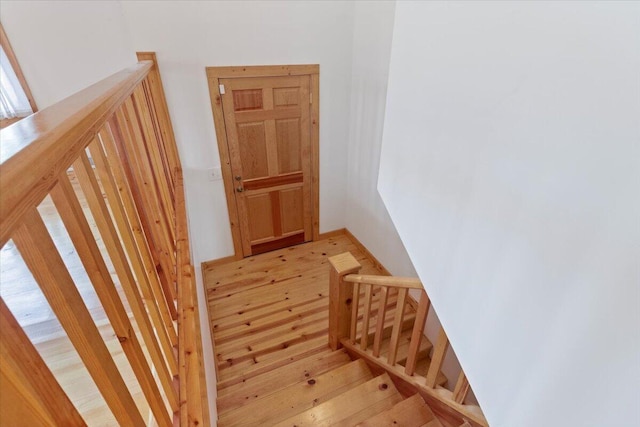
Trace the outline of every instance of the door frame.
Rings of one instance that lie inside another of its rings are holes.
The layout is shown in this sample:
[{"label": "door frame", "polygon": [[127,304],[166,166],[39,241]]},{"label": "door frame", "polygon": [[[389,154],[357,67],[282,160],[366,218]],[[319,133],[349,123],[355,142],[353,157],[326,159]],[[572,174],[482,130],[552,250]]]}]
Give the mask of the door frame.
[{"label": "door frame", "polygon": [[316,64],[298,65],[239,66],[206,67],[206,71],[220,160],[232,237],[234,248],[234,257],[239,260],[245,257],[242,246],[238,209],[236,200],[222,102],[219,86],[220,79],[246,77],[310,76],[310,132],[311,154],[311,185],[312,241],[319,241],[319,97],[319,76],[320,66]]}]

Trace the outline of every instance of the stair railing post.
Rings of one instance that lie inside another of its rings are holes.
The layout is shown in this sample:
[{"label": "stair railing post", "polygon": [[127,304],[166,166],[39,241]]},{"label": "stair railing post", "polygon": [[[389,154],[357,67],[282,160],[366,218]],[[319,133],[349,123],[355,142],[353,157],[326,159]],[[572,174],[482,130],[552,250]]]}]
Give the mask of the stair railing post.
[{"label": "stair railing post", "polygon": [[352,311],[351,307],[353,299],[353,286],[349,283],[345,283],[344,278],[346,275],[358,273],[362,267],[351,253],[348,252],[328,258],[331,265],[330,276],[329,331],[329,345],[333,351],[341,347],[340,341],[342,338],[349,337]]}]

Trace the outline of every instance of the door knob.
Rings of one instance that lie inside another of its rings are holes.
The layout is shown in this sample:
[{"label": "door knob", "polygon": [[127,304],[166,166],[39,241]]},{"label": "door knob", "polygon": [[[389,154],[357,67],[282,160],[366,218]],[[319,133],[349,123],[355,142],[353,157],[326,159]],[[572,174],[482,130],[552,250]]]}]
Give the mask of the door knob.
[{"label": "door knob", "polygon": [[235,180],[240,181],[242,180],[241,176],[235,176]]},{"label": "door knob", "polygon": [[236,188],[236,191],[239,192],[239,193],[244,191],[244,188],[240,186]]}]

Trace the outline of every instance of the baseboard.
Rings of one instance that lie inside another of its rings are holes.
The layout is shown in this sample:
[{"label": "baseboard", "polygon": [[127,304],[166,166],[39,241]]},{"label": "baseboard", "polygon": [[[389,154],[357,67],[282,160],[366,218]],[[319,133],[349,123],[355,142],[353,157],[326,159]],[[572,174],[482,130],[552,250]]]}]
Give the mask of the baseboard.
[{"label": "baseboard", "polygon": [[202,262],[201,265],[203,273],[208,268],[224,264],[235,261],[240,259],[242,259],[235,256],[236,255],[232,255],[230,256],[224,257],[208,261]]},{"label": "baseboard", "polygon": [[347,229],[345,229],[345,234],[354,244],[361,251],[367,255],[374,263],[374,265],[380,272],[383,275],[391,276],[392,274],[386,268],[367,248]]},{"label": "baseboard", "polygon": [[322,240],[338,236],[345,235],[347,231],[345,228],[340,228],[342,229],[338,229],[331,231],[319,234],[317,240]]}]

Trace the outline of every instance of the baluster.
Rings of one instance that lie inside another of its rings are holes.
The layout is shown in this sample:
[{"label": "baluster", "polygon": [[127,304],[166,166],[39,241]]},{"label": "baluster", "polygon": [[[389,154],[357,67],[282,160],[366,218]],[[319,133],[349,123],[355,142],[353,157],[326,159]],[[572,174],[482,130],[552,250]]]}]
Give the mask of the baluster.
[{"label": "baluster", "polygon": [[169,427],[172,423],[153,375],[130,321],[113,281],[92,233],[81,206],[65,173],[61,177],[51,193],[52,199],[67,230],[78,255],[81,260],[99,298],[112,327],[121,344],[134,373],[159,425]]},{"label": "baluster", "polygon": [[105,139],[103,142],[109,156],[120,159],[119,169],[123,171],[124,179],[128,182],[135,205],[151,251],[154,257],[154,264],[159,267],[158,274],[172,319],[177,319],[177,311],[175,305],[175,291],[172,280],[175,275],[172,263],[167,250],[162,248],[168,248],[166,236],[163,232],[160,220],[154,207],[152,195],[144,191],[140,184],[141,176],[135,157],[128,154],[124,147],[134,143],[126,126],[119,124],[125,121],[123,112],[119,110],[109,124],[113,140]]},{"label": "baluster", "polygon": [[[94,162],[103,187],[110,205],[112,214],[118,227],[121,231],[121,237],[129,255],[130,262],[138,279],[138,283],[158,336],[163,346],[165,354],[172,353],[172,347],[177,344],[177,338],[163,294],[153,295],[152,286],[153,279],[157,278],[155,270],[146,269],[143,253],[149,249],[143,239],[136,238],[137,214],[136,210],[125,209],[125,198],[121,198],[113,175],[99,140],[96,140],[88,147]],[[126,187],[120,187],[123,191]],[[103,131],[102,136],[106,136]]]},{"label": "baluster", "polygon": [[111,260],[115,268],[143,338],[151,357],[171,406],[174,411],[178,408],[178,400],[172,384],[172,377],[177,375],[177,363],[173,354],[166,354],[166,364],[159,344],[155,337],[152,325],[148,316],[143,302],[115,227],[113,223],[87,156],[83,153],[79,159],[74,163],[74,168],[84,194],[88,203],[101,236],[104,241]]},{"label": "baluster", "polygon": [[0,297],[0,383],[2,387],[0,394],[0,406],[3,410],[1,421],[7,425],[54,425],[76,427],[86,426],[86,424],[38,352],[5,304],[4,300]]},{"label": "baluster", "polygon": [[50,305],[115,417],[121,425],[143,426],[144,421],[127,387],[71,277],[42,219],[34,207],[22,217],[22,225],[17,229],[13,239],[27,266],[33,275]]},{"label": "baluster", "polygon": [[329,330],[329,344],[332,350],[336,350],[341,346],[340,340],[349,336],[349,330],[351,322],[351,306],[354,295],[352,284],[345,284],[344,277],[349,274],[356,273],[360,270],[361,266],[349,252],[328,258],[331,266],[330,275]]},{"label": "baluster", "polygon": [[[99,158],[95,164],[108,162],[112,168],[98,167],[102,174],[108,173],[113,179],[111,186],[118,190],[122,202],[132,226],[132,230],[139,248],[145,270],[150,281],[154,297],[159,308],[172,345],[177,345],[177,336],[170,311],[171,307],[175,308],[170,295],[166,295],[160,281],[142,225],[131,194],[130,189],[116,153],[113,136],[109,128],[105,128],[99,134],[102,143],[102,147],[96,144],[95,150]],[[102,150],[106,150],[106,157]]]},{"label": "baluster", "polygon": [[352,286],[353,289],[351,323],[350,328],[350,340],[352,344],[356,343],[357,332],[358,316],[359,307],[360,287],[360,283],[353,283]]},{"label": "baluster", "polygon": [[371,304],[373,288],[373,285],[369,284],[364,284],[365,288],[365,294],[363,306],[363,318],[362,327],[361,342],[360,340],[362,350],[366,350],[368,343],[369,327],[371,312]]},{"label": "baluster", "polygon": [[453,392],[453,398],[455,402],[462,404],[466,398],[467,395],[470,389],[470,385],[468,381],[465,373],[461,370]]},{"label": "baluster", "polygon": [[[131,99],[128,99],[116,113],[117,120],[124,139],[118,147],[119,152],[126,153],[126,157],[136,185],[142,200],[142,204],[138,206],[138,210],[149,216],[151,224],[154,228],[154,232],[157,234],[159,243],[156,248],[163,253],[167,261],[163,267],[169,269],[167,273],[171,283],[175,283],[176,275],[175,267],[176,263],[175,256],[175,239],[172,227],[168,224],[158,197],[157,191],[150,177],[148,160],[144,151],[138,144],[142,137],[136,115]],[[175,299],[175,290],[172,285],[172,299]]]},{"label": "baluster", "polygon": [[400,288],[398,292],[396,311],[388,350],[387,361],[391,366],[395,365],[397,358],[397,354],[403,321],[405,305],[408,289],[406,288]]},{"label": "baluster", "polygon": [[143,138],[139,143],[140,147],[145,149],[150,165],[149,172],[153,178],[160,196],[161,203],[170,224],[175,224],[175,213],[172,193],[169,189],[169,184],[171,181],[171,177],[166,175],[166,168],[164,167],[160,152],[160,146],[149,112],[149,108],[142,85],[140,85],[134,92],[133,97]]},{"label": "baluster", "polygon": [[388,300],[389,288],[385,286],[381,286],[377,317],[376,329],[374,338],[373,351],[373,357],[379,357],[382,342],[385,319]]},{"label": "baluster", "polygon": [[154,111],[157,117],[158,127],[161,133],[163,144],[170,170],[173,173],[180,169],[180,161],[171,121],[169,114],[161,77],[155,53],[151,52],[137,52],[138,60],[150,60],[154,62],[154,65],[147,75],[146,81],[148,84],[149,92]]},{"label": "baluster", "polygon": [[449,341],[444,328],[441,327],[432,358],[427,375],[426,380],[426,385],[431,388],[435,388],[437,382],[437,378],[443,363],[446,352],[449,346]]},{"label": "baluster", "polygon": [[405,368],[405,374],[412,375],[414,374],[417,362],[417,356],[419,351],[428,312],[430,301],[425,291],[421,291],[421,294],[413,328],[407,360]]}]

